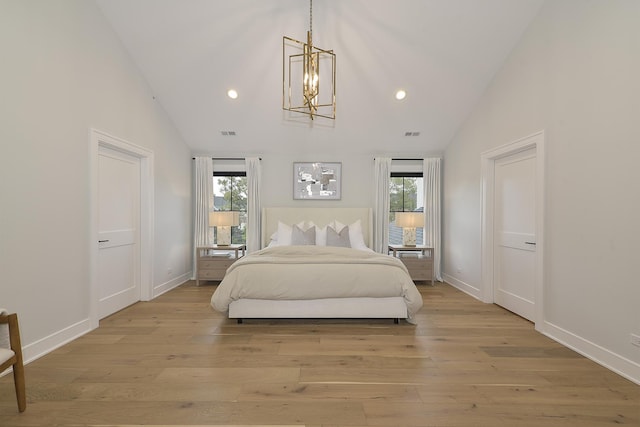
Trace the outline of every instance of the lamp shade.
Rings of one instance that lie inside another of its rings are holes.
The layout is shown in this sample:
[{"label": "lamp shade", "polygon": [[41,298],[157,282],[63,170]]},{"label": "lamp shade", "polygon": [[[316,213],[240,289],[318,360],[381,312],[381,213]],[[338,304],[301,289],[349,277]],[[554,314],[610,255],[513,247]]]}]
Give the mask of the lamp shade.
[{"label": "lamp shade", "polygon": [[239,212],[235,211],[215,211],[209,213],[209,227],[218,226],[236,226],[240,225],[239,218]]},{"label": "lamp shade", "polygon": [[420,228],[424,227],[424,212],[397,212],[395,218],[395,222],[396,226],[404,228]]}]

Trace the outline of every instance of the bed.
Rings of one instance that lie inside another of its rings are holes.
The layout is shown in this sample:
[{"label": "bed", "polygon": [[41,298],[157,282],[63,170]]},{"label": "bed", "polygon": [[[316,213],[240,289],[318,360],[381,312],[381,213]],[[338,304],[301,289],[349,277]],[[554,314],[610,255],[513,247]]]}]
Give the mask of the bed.
[{"label": "bed", "polygon": [[[211,306],[218,311],[228,313],[228,317],[241,323],[243,319],[286,318],[355,318],[374,319],[378,318],[403,319],[415,324],[415,315],[422,305],[422,297],[401,261],[388,255],[378,254],[369,249],[372,241],[372,213],[370,208],[264,208],[262,212],[262,249],[240,259],[231,266],[211,297]],[[335,247],[343,242],[348,234],[348,247]],[[303,234],[313,242],[299,243]]]}]

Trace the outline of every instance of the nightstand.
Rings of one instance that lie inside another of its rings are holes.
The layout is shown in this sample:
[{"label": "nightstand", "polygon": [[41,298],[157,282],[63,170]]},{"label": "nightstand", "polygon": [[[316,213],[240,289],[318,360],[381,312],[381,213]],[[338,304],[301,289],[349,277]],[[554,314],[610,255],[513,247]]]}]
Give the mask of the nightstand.
[{"label": "nightstand", "polygon": [[236,260],[245,255],[246,246],[243,244],[234,244],[226,246],[217,246],[217,245],[202,247],[197,247],[196,254],[196,286],[199,286],[201,280],[220,281],[224,278],[226,271]]},{"label": "nightstand", "polygon": [[392,253],[394,257],[398,257],[403,262],[407,268],[413,281],[430,281],[432,286],[434,284],[433,277],[433,254],[434,256],[433,248],[420,245],[413,246],[393,245],[389,244],[389,249]]}]

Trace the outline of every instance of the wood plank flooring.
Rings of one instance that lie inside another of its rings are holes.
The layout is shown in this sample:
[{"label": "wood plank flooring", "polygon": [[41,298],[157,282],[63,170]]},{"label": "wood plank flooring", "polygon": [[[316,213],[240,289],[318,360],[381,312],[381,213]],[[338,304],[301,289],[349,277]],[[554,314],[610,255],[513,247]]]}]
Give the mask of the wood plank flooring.
[{"label": "wood plank flooring", "polygon": [[18,414],[11,375],[0,378],[0,426],[154,425],[159,426],[328,426],[520,426],[601,426],[615,424],[640,426],[640,387],[534,331],[531,323],[494,305],[486,305],[445,284],[419,286],[426,304],[417,316],[417,325],[381,320],[318,320],[246,321],[241,326],[209,308],[209,300],[216,286],[187,283],[150,302],[138,303],[101,321],[99,328],[26,366],[28,404],[26,412]]}]

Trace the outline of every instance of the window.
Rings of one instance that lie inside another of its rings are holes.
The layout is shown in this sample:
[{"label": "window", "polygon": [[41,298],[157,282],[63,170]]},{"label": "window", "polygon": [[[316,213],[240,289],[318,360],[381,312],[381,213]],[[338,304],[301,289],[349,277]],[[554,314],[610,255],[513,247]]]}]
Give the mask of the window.
[{"label": "window", "polygon": [[[214,172],[213,181],[213,202],[214,210],[219,211],[239,211],[240,225],[231,228],[231,242],[234,244],[246,244],[247,206],[247,183],[246,172]],[[217,241],[216,231],[216,227],[211,227],[209,237],[212,242]]]},{"label": "window", "polygon": [[[395,216],[396,212],[422,212],[424,209],[424,202],[423,177],[421,172],[391,172],[390,189],[389,237],[389,244],[402,244],[402,228],[395,226]],[[416,229],[416,240],[420,245],[423,240],[423,228]]]}]

